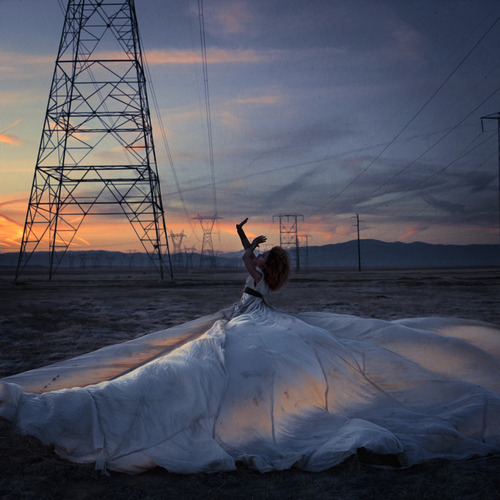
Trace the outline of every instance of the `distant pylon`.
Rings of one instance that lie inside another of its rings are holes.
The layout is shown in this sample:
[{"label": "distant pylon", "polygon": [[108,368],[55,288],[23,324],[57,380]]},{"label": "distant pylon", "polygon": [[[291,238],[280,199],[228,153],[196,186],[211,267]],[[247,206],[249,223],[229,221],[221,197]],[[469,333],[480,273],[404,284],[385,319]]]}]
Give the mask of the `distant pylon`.
[{"label": "distant pylon", "polygon": [[16,275],[20,274],[35,250],[42,244],[48,244],[50,259],[49,279],[57,268],[87,215],[125,215],[162,278],[167,267],[172,272],[146,87],[145,71],[134,4],[134,0],[69,0],[50,92],[23,234]]},{"label": "distant pylon", "polygon": [[300,240],[304,240],[304,245],[302,245],[304,250],[305,262],[305,267],[309,269],[309,240],[310,240],[314,239],[312,235],[305,234],[303,235],[299,235],[298,238],[300,243]]},{"label": "distant pylon", "polygon": [[[281,213],[273,216],[273,222],[277,219],[279,220],[280,230],[280,246],[286,249],[295,247],[295,266],[298,271],[300,268],[299,246],[298,231],[298,219],[301,218],[303,219],[303,215],[295,213],[291,214],[283,214]],[[292,259],[293,261],[293,254]]]},{"label": "distant pylon", "polygon": [[170,230],[170,237],[173,245],[173,249],[172,262],[174,266],[182,266],[183,262],[182,261],[183,254],[182,253],[182,242],[185,236],[184,231],[181,231],[181,233],[174,233]]},{"label": "distant pylon", "polygon": [[197,249],[193,246],[188,248],[185,245],[184,249],[185,259],[185,263],[186,269],[191,269],[193,266],[193,256],[196,250]]},{"label": "distant pylon", "polygon": [[199,221],[202,229],[203,235],[201,251],[200,258],[200,267],[203,267],[206,262],[209,267],[216,267],[216,255],[213,248],[212,233],[213,228],[215,221],[223,218],[216,215],[212,216],[198,216],[192,218]]}]

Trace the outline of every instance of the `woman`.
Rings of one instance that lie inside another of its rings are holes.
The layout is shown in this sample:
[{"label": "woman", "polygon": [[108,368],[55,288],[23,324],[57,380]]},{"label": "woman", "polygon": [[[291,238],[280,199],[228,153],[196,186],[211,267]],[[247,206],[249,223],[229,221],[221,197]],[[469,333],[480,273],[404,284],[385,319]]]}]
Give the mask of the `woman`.
[{"label": "woman", "polygon": [[245,251],[243,259],[250,275],[241,299],[232,309],[58,364],[0,380],[0,414],[14,422],[18,431],[36,436],[45,443],[54,443],[57,453],[76,462],[95,462],[97,467],[134,473],[156,466],[183,473],[233,469],[241,462],[262,471],[299,467],[311,471],[325,470],[356,454],[366,453],[383,457],[394,466],[406,466],[434,459],[463,459],[500,452],[500,329],[494,325],[457,319],[423,318],[391,322],[325,313],[288,314],[272,308],[266,302],[270,291],[282,287],[288,276],[288,259],[282,249],[276,248],[255,257],[254,250],[267,239],[262,235],[249,242],[243,230],[244,221],[236,227]]},{"label": "woman", "polygon": [[241,223],[236,225],[237,232],[239,236],[245,251],[242,258],[249,275],[246,281],[245,287],[240,302],[236,304],[231,312],[229,317],[240,314],[251,306],[258,306],[261,302],[254,300],[257,298],[265,302],[265,298],[269,295],[271,291],[275,291],[283,287],[287,282],[290,272],[290,266],[288,254],[283,248],[276,246],[270,250],[256,256],[254,252],[259,245],[267,241],[267,238],[263,235],[257,237],[250,243],[243,229],[248,219],[244,219]]}]

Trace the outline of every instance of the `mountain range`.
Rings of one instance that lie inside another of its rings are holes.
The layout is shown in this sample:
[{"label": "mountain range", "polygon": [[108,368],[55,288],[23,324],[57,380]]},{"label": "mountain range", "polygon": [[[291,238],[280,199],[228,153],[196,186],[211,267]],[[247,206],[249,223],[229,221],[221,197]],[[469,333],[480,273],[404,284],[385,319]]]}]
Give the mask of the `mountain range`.
[{"label": "mountain range", "polygon": [[[358,268],[358,263],[363,268],[394,268],[403,267],[418,268],[453,267],[481,267],[500,266],[500,245],[486,244],[462,245],[449,245],[421,243],[384,242],[377,240],[366,239],[360,241],[360,257],[358,262],[358,244],[356,240],[341,243],[319,246],[299,247],[299,267]],[[68,251],[64,257],[60,267],[73,268],[122,267],[146,267],[152,265],[146,253],[135,252],[131,253],[90,250],[88,251]],[[205,266],[213,264],[213,260],[204,256],[203,261],[199,253],[172,255],[173,266],[199,267],[201,263]],[[242,267],[241,252],[218,253],[215,261],[216,267]],[[18,252],[8,252],[0,254],[0,267],[13,267],[17,266]],[[29,266],[48,266],[49,259],[48,252],[35,252],[29,262]],[[290,255],[295,268],[297,264],[296,248],[291,248]]]}]

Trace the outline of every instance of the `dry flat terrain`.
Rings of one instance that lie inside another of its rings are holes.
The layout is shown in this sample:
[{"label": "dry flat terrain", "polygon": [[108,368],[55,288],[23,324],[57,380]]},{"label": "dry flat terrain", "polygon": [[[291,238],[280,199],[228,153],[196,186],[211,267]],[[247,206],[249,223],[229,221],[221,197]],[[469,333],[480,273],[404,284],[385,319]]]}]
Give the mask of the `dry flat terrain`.
[{"label": "dry flat terrain", "polygon": [[[14,434],[10,422],[0,420],[0,497],[5,498],[171,498],[344,498],[349,499],[372,498],[498,498],[500,494],[500,456],[471,461],[432,463],[404,470],[373,467],[367,457],[352,458],[343,464],[321,473],[310,473],[294,470],[264,474],[242,468],[230,473],[176,475],[159,468],[136,476],[113,473],[107,477],[94,472],[93,467],[72,464],[61,459],[35,439]],[[177,272],[174,282],[162,282],[150,271],[109,269],[63,272],[48,281],[46,272],[30,270],[15,284],[12,272],[4,269],[0,273],[0,377],[38,367],[172,326],[218,310],[237,301],[243,286],[245,272],[236,270]],[[322,311],[388,319],[421,316],[457,316],[500,324],[500,269],[445,269],[441,270],[373,270],[369,271],[311,270],[294,273],[288,287],[276,294],[272,304],[277,308],[291,312]]]}]

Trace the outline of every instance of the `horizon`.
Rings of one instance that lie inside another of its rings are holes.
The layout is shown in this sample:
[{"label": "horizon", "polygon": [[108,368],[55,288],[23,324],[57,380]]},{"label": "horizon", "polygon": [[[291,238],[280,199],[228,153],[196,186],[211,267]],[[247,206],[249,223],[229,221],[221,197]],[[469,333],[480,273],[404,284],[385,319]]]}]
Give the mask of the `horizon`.
[{"label": "horizon", "polygon": [[[320,269],[356,270],[361,271],[381,269],[391,270],[402,269],[447,269],[451,268],[472,269],[497,269],[500,264],[500,245],[490,244],[448,245],[419,242],[387,242],[369,239],[360,242],[359,248],[355,239],[346,242],[307,247],[300,247],[298,257],[295,248],[286,248],[290,255],[293,271]],[[150,270],[156,274],[158,270],[158,262],[154,264],[147,252],[133,251],[125,252],[117,250],[87,250],[58,251],[56,274],[61,270],[123,269]],[[245,271],[245,266],[241,258],[243,251],[216,252],[212,255],[203,255],[195,250],[187,248],[179,252],[171,251],[169,257],[164,256],[165,271],[170,269],[172,279],[180,271],[188,272],[196,270],[205,271],[220,269]],[[51,268],[49,251],[39,251],[33,253],[22,274],[38,268],[47,269]],[[0,267],[14,273],[18,263],[18,252],[0,253]]]},{"label": "horizon", "polygon": [[[458,248],[473,247],[477,247],[500,248],[500,244],[496,243],[471,243],[465,244],[431,243],[420,241],[405,242],[399,241],[387,241],[369,238],[360,238],[360,244],[369,242],[380,243],[386,245],[403,245],[407,246],[418,245],[423,245],[431,247],[454,247]],[[132,254],[149,257],[145,249],[135,250],[121,250],[91,249],[86,249],[79,249],[57,250],[56,254],[91,252],[96,253],[100,252],[105,253],[118,253],[126,255]],[[346,241],[334,243],[327,243],[320,245],[299,246],[299,251],[303,252],[308,250],[332,246],[339,246],[352,244],[357,246],[357,239],[352,239]],[[244,249],[238,250],[219,250],[214,252],[216,258],[220,256],[224,257],[231,254],[244,254]],[[191,247],[184,247],[178,254],[189,254],[200,256],[202,251]],[[15,250],[5,251],[0,247],[0,259],[2,255],[19,255],[19,249]],[[36,249],[33,254],[41,254],[50,253],[49,249]],[[293,246],[285,246],[285,250],[293,253],[297,248]],[[269,249],[272,245],[264,244],[261,249]],[[176,254],[170,246],[169,252],[171,256]],[[259,249],[255,250],[258,254]],[[499,264],[500,262],[500,254],[499,256]]]}]

